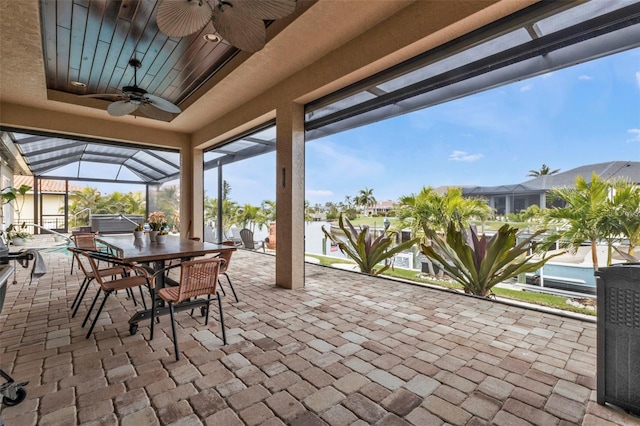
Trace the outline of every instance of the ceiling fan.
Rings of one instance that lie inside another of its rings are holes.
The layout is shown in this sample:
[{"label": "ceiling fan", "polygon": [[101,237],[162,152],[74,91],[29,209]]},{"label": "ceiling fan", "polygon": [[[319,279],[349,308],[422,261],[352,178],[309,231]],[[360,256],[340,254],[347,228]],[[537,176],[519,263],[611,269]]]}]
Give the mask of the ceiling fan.
[{"label": "ceiling fan", "polygon": [[172,103],[162,98],[149,93],[145,90],[137,86],[137,69],[141,67],[141,62],[135,58],[129,59],[129,65],[134,68],[134,82],[133,86],[126,86],[122,88],[121,93],[115,94],[98,94],[80,95],[84,97],[106,97],[120,99],[111,103],[107,108],[108,113],[112,116],[123,116],[132,113],[137,110],[141,111],[145,115],[151,118],[165,121],[169,121],[173,118],[173,114],[177,114],[181,112],[180,108]]},{"label": "ceiling fan", "polygon": [[163,0],[158,4],[157,21],[159,30],[170,37],[184,37],[201,30],[211,21],[216,32],[229,43],[240,50],[251,52],[256,52],[263,48],[266,42],[266,35],[265,20],[273,20],[282,18],[291,14],[296,9],[296,0]]}]

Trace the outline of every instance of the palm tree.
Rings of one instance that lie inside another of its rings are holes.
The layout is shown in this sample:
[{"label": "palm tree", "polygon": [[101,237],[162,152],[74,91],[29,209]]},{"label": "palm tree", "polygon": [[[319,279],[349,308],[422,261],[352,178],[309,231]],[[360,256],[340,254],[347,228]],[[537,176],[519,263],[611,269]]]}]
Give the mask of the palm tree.
[{"label": "palm tree", "polygon": [[257,224],[260,229],[266,224],[265,217],[261,213],[260,207],[254,206],[250,204],[246,204],[241,208],[237,209],[234,219],[234,223],[235,223],[241,228],[248,228],[255,233],[255,228]]},{"label": "palm tree", "polygon": [[308,200],[305,200],[304,205],[304,218],[305,222],[309,223],[313,221],[313,214],[314,212],[312,207],[310,207],[310,204]]},{"label": "palm tree", "polygon": [[[222,218],[222,222],[223,230],[227,233],[233,224],[233,219],[238,208],[237,204],[233,200],[223,199]],[[208,223],[217,222],[218,200],[205,197],[204,204],[204,218]]]},{"label": "palm tree", "polygon": [[455,187],[449,188],[445,194],[438,194],[432,187],[423,187],[420,193],[400,197],[399,202],[400,206],[397,212],[401,227],[410,227],[414,236],[422,233],[424,226],[439,232],[444,232],[451,221],[457,216],[464,226],[468,226],[470,220],[476,218],[484,221],[490,217],[492,210],[484,199],[463,197],[461,188]]},{"label": "palm tree", "polygon": [[562,208],[554,208],[545,210],[543,216],[547,224],[559,227],[544,241],[547,247],[559,241],[561,248],[568,248],[575,252],[584,242],[590,242],[594,270],[598,271],[597,243],[599,239],[607,238],[610,231],[603,226],[602,212],[606,210],[610,186],[597,175],[593,173],[589,184],[582,175],[575,178],[575,187],[554,188],[549,193],[549,198],[563,200],[567,205]]},{"label": "palm tree", "polygon": [[261,205],[261,213],[264,218],[266,223],[276,221],[276,202],[271,200],[264,200]]},{"label": "palm tree", "polygon": [[556,169],[552,170],[545,164],[543,164],[539,170],[529,170],[529,172],[527,176],[532,177],[538,177],[546,175],[552,175],[557,174],[560,170],[561,169]]},{"label": "palm tree", "polygon": [[[80,191],[71,191],[71,196],[74,201],[69,206],[69,216],[76,218],[75,214],[89,208],[92,213],[100,213],[98,209],[101,197],[100,193],[96,188],[84,187]],[[74,223],[73,226],[78,226],[78,223]],[[88,213],[86,217],[90,217]]]},{"label": "palm tree", "polygon": [[366,187],[359,191],[359,195],[355,197],[355,204],[364,208],[366,214],[368,208],[373,207],[377,201],[373,195],[373,190]]},{"label": "palm tree", "polygon": [[352,197],[348,195],[345,196],[345,200],[344,202],[347,208],[351,208],[352,206],[353,201],[353,197]]},{"label": "palm tree", "polygon": [[612,195],[607,206],[606,211],[602,211],[602,216],[613,222],[612,227],[612,234],[616,236],[623,236],[629,241],[629,246],[627,254],[630,256],[635,256],[635,247],[640,245],[640,188],[637,184],[625,179],[616,179],[610,183]]}]

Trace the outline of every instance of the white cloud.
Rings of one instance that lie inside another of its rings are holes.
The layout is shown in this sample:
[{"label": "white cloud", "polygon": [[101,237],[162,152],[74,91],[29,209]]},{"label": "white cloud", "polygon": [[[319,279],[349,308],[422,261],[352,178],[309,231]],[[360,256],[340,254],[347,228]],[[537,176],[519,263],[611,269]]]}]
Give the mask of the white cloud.
[{"label": "white cloud", "polygon": [[519,89],[520,91],[521,92],[525,92],[529,91],[533,89],[533,85],[531,84],[527,84],[523,86]]},{"label": "white cloud", "polygon": [[461,151],[458,150],[454,151],[450,154],[449,159],[451,161],[474,162],[479,160],[483,158],[483,154],[470,154],[465,151]]},{"label": "white cloud", "polygon": [[627,140],[627,142],[640,142],[640,129],[630,129],[629,128],[628,133],[634,136],[632,138]]},{"label": "white cloud", "polygon": [[310,189],[305,191],[305,196],[308,197],[322,197],[326,198],[334,196],[333,195],[333,191],[329,190],[312,190]]},{"label": "white cloud", "polygon": [[635,73],[637,83],[639,88],[640,88],[640,71]]},{"label": "white cloud", "polygon": [[549,72],[549,73],[542,74],[541,77],[541,78],[546,79],[550,78],[554,73],[553,72]]},{"label": "white cloud", "polygon": [[588,81],[594,79],[590,76],[586,75],[580,75],[578,78],[579,80],[584,81]]}]

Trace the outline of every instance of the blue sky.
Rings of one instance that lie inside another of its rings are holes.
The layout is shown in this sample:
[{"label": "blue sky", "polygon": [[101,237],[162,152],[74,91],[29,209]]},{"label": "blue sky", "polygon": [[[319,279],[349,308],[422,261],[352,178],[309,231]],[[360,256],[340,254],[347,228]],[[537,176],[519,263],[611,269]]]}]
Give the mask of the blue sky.
[{"label": "blue sky", "polygon": [[[537,169],[544,163],[553,169],[564,171],[583,165],[616,160],[640,161],[640,49],[635,49],[484,92],[468,97],[310,142],[306,146],[306,198],[312,205],[344,201],[346,195],[353,196],[366,187],[372,189],[377,200],[397,200],[399,196],[418,192],[422,186],[463,185],[495,185],[519,183],[528,180],[528,170]],[[275,153],[224,167],[224,177],[232,187],[230,197],[236,202],[258,205],[265,199],[275,199]],[[216,175],[207,175],[205,186],[209,197],[216,197]]]},{"label": "blue sky", "polygon": [[[312,205],[344,201],[346,195],[353,196],[366,187],[372,189],[377,200],[397,200],[400,196],[419,192],[422,186],[465,185],[480,185],[484,186],[519,183],[528,180],[528,171],[546,164],[551,168],[564,171],[583,165],[616,160],[640,161],[640,48],[621,53],[484,92],[461,99],[306,143],[306,198]],[[239,203],[258,205],[264,200],[275,200],[275,152],[224,167],[224,178],[231,186],[230,198]],[[217,170],[205,174],[206,196],[217,198]],[[103,192],[138,190],[130,185],[123,189],[111,184],[99,190]]]}]

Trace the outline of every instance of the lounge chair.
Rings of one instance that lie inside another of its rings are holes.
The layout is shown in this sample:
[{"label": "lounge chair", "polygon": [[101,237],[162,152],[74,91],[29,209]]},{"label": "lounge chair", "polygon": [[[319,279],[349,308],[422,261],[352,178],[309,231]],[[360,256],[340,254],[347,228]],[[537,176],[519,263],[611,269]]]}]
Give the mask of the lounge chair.
[{"label": "lounge chair", "polygon": [[217,243],[216,234],[215,230],[209,226],[205,226],[204,229],[204,241],[207,242],[213,243]]},{"label": "lounge chair", "polygon": [[240,229],[234,227],[232,228],[231,229],[231,235],[232,233],[231,239],[236,245],[240,245],[242,244],[242,240],[240,234]]},{"label": "lounge chair", "polygon": [[260,248],[265,252],[265,246],[264,241],[258,241],[254,240],[254,235],[252,231],[246,228],[240,230],[240,235],[244,248],[251,250],[256,250]]}]

